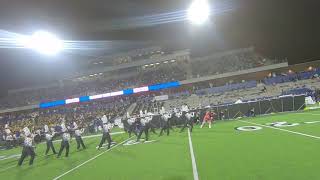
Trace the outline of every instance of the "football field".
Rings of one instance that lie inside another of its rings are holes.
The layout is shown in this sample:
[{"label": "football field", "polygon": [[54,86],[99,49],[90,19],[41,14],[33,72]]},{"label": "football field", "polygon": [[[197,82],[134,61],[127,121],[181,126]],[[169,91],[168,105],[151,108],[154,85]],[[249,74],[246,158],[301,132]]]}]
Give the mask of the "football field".
[{"label": "football field", "polygon": [[[155,140],[148,143],[131,144],[131,140],[135,140],[135,136],[129,140],[127,134],[117,134],[112,137],[118,144],[108,151],[105,149],[97,150],[96,147],[100,140],[100,136],[83,139],[88,149],[77,151],[74,138],[71,143],[69,157],[56,158],[54,155],[44,156],[45,144],[38,144],[36,150],[37,155],[33,166],[28,165],[29,158],[26,159],[22,167],[16,167],[17,161],[21,152],[21,147],[6,151],[0,151],[0,179],[10,180],[33,179],[59,179],[74,180],[83,179],[124,180],[192,180],[196,179],[207,180],[282,180],[286,179],[295,180],[309,179],[314,180],[320,179],[318,168],[320,164],[319,158],[320,150],[320,110],[302,112],[276,114],[251,118],[245,118],[234,120],[218,121],[210,130],[207,126],[201,130],[197,125],[189,138],[187,129],[182,133],[177,129],[168,136],[159,137],[151,133],[150,139]],[[55,145],[56,150],[61,146],[59,141]]]}]

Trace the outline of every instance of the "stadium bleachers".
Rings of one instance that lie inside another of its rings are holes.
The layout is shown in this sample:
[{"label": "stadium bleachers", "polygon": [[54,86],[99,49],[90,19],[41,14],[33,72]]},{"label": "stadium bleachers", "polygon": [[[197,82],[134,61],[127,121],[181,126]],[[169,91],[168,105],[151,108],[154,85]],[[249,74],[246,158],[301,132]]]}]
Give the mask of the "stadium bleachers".
[{"label": "stadium bleachers", "polygon": [[[160,63],[147,64],[142,67],[128,68],[104,74],[93,74],[91,79],[83,79],[75,81],[69,81],[61,83],[55,87],[43,88],[37,90],[17,91],[19,92],[10,93],[7,97],[0,99],[0,109],[36,104],[40,102],[56,100],[96,94],[115,91],[133,87],[139,87],[147,85],[171,81],[176,81],[185,80],[189,77],[196,76],[200,72],[202,72],[201,76],[220,73],[235,71],[277,63],[280,61],[277,61],[263,58],[255,53],[253,48],[248,48],[244,49],[234,50],[216,54],[207,57],[199,58],[192,58],[190,59],[181,57],[170,61],[164,61]],[[228,66],[231,69],[223,69]],[[209,68],[210,70],[203,69],[201,68]],[[155,56],[156,59],[161,57]],[[139,57],[138,53],[134,53]],[[210,73],[210,71],[214,71],[214,73]]]},{"label": "stadium bleachers", "polygon": [[268,78],[265,79],[264,82],[266,85],[270,85],[279,83],[283,83],[292,81],[299,80],[309,79],[320,73],[320,69],[317,70],[305,72],[302,72],[290,74],[283,75],[274,77]]},{"label": "stadium bleachers", "polygon": [[255,52],[253,48],[245,48],[243,49],[239,49],[221,53],[211,55],[199,58],[195,58],[191,63],[193,71],[192,72],[193,76],[198,77],[229,72],[239,71],[256,67],[264,66],[276,63],[283,62],[279,60],[275,60],[267,59]]},{"label": "stadium bleachers", "polygon": [[252,88],[257,86],[257,82],[255,81],[248,81],[248,82],[232,84],[218,87],[214,87],[205,89],[199,90],[196,91],[196,94],[209,94],[220,93],[230,91],[242,89]]}]

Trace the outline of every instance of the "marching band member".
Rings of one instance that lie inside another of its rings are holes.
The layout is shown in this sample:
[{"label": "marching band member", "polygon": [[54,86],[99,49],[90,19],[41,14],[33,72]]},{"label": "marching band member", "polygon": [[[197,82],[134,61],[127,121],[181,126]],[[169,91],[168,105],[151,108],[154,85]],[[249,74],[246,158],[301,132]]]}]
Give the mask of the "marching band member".
[{"label": "marching band member", "polygon": [[190,130],[190,132],[192,132],[194,120],[195,113],[193,112],[187,112],[185,116],[186,116],[185,122],[184,125],[181,130],[180,133],[184,131],[184,129],[188,126]]},{"label": "marching band member", "polygon": [[108,143],[108,148],[106,149],[110,149],[111,148],[112,140],[110,133],[110,132],[112,128],[112,124],[108,123],[104,123],[102,128],[103,134],[102,138],[98,147],[98,151],[100,149],[107,139]]},{"label": "marching band member", "polygon": [[148,141],[149,137],[149,131],[151,127],[150,126],[150,122],[152,119],[152,117],[146,116],[147,117],[142,117],[140,121],[141,123],[141,128],[139,134],[137,138],[137,142],[139,142],[140,139],[143,132],[145,133],[145,141]]},{"label": "marching band member", "polygon": [[78,127],[75,131],[75,138],[77,143],[77,147],[78,151],[80,148],[80,144],[84,150],[85,148],[86,150],[86,146],[85,146],[83,141],[81,135],[82,134],[84,130],[82,129],[81,131]]},{"label": "marching band member", "polygon": [[45,155],[47,155],[50,149],[52,149],[53,154],[56,154],[55,148],[54,148],[52,140],[54,135],[54,132],[50,133],[49,127],[46,125],[44,126],[44,130],[46,142],[47,149],[46,147]]},{"label": "marching band member", "polygon": [[66,153],[65,156],[68,157],[69,153],[69,149],[70,145],[69,143],[70,139],[70,135],[67,128],[64,123],[62,125],[61,123],[62,131],[62,137],[60,149],[57,157],[59,158],[60,157],[62,152],[64,149],[64,148],[66,149]]},{"label": "marching band member", "polygon": [[163,123],[159,136],[162,136],[163,132],[166,131],[167,131],[167,136],[169,136],[170,132],[170,127],[171,129],[170,124],[170,120],[172,116],[171,113],[164,113],[161,117],[161,118],[163,121]]},{"label": "marching band member", "polygon": [[27,127],[26,127],[23,129],[24,133],[24,140],[23,147],[22,151],[21,156],[18,162],[18,166],[21,166],[24,160],[27,156],[29,156],[31,157],[29,163],[29,165],[32,165],[36,155],[34,149],[35,148],[34,143],[34,137],[33,135]]}]

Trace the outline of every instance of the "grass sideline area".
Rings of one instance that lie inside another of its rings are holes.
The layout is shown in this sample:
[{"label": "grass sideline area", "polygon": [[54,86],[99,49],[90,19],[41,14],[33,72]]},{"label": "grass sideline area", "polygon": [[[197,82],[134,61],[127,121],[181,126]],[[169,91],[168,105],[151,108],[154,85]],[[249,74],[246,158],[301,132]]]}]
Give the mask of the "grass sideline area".
[{"label": "grass sideline area", "polygon": [[[308,179],[312,180],[319,179],[318,167],[320,166],[318,159],[320,147],[320,110],[312,110],[293,113],[284,113],[226,121],[218,121],[210,130],[207,126],[201,130],[197,125],[191,136],[198,175],[200,180],[216,179],[221,180],[281,180],[286,179],[295,180]],[[151,138],[154,142],[131,145],[119,144],[109,151],[105,149],[97,150],[96,147],[101,137],[96,137],[84,139],[87,150],[76,151],[75,140],[71,141],[70,154],[68,158],[62,157],[58,159],[54,155],[44,156],[45,144],[39,144],[36,150],[37,156],[33,166],[28,165],[28,157],[22,167],[16,167],[17,157],[0,160],[0,179],[10,180],[52,179],[57,178],[70,180],[87,179],[122,180],[193,180],[193,168],[191,160],[187,130],[181,134],[177,129],[168,136],[159,137],[151,133]],[[0,152],[0,157],[7,157],[21,153],[21,148],[17,148]],[[128,134],[117,134],[112,137],[118,143],[128,140]],[[57,150],[60,146],[60,142],[54,143]],[[247,131],[237,130],[240,126]],[[282,122],[271,125],[275,122]]]}]

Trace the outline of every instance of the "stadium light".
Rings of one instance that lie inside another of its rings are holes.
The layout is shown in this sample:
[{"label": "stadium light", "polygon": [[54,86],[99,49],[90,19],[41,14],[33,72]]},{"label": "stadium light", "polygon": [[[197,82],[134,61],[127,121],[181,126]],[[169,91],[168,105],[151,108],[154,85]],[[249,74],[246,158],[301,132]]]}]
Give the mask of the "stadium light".
[{"label": "stadium light", "polygon": [[208,0],[194,0],[191,4],[187,12],[187,17],[189,21],[193,24],[197,25],[201,25],[205,23],[209,18],[210,14],[210,7],[208,2],[206,1]]},{"label": "stadium light", "polygon": [[37,31],[30,36],[24,36],[22,37],[18,40],[25,48],[29,48],[35,50],[40,53],[42,54],[49,55],[54,55],[60,52],[64,47],[63,41],[61,40],[56,36],[55,35],[45,31],[39,30],[41,31]]}]

